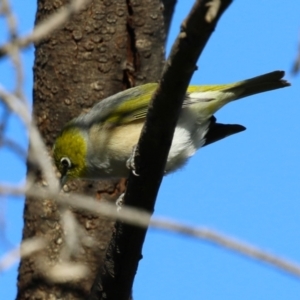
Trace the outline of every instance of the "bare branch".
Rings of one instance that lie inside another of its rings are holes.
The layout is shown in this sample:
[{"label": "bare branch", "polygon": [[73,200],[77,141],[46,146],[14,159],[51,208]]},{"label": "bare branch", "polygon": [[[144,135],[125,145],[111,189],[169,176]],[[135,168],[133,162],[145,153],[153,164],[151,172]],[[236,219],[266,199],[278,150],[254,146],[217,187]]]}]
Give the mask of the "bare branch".
[{"label": "bare branch", "polygon": [[55,187],[58,191],[58,181],[52,167],[48,153],[46,148],[43,142],[39,132],[31,119],[29,108],[23,101],[5,90],[0,85],[0,99],[2,99],[11,111],[15,112],[21,119],[29,132],[29,140],[31,144],[32,148],[32,152],[35,159],[42,171],[45,177],[48,185]]},{"label": "bare branch", "polygon": [[68,5],[63,7],[56,13],[52,15],[47,19],[46,19],[37,25],[35,27],[31,33],[23,37],[21,37],[0,47],[0,58],[10,53],[11,49],[15,47],[22,48],[27,48],[30,44],[38,42],[44,38],[52,32],[60,27],[73,15],[77,13],[87,5],[91,0],[74,0]]},{"label": "bare branch", "polygon": [[178,0],[162,0],[164,7],[164,13],[163,11],[164,18],[164,22],[166,37],[168,36],[169,30],[171,25],[172,19],[174,12],[177,1]]},{"label": "bare branch", "polygon": [[[138,192],[130,192],[133,200],[126,197],[126,202],[143,209],[124,206],[118,213],[115,206],[108,203],[97,203],[94,199],[81,195],[58,195],[58,184],[45,146],[39,132],[31,119],[31,115],[22,92],[23,77],[22,64],[19,51],[33,43],[38,42],[65,23],[72,15],[80,11],[90,0],[74,0],[67,6],[62,8],[56,13],[36,26],[31,33],[18,39],[16,21],[11,11],[7,0],[1,0],[2,6],[1,8],[6,17],[10,35],[10,42],[0,47],[0,58],[6,55],[10,55],[16,70],[16,86],[14,94],[8,92],[0,86],[0,97],[12,111],[16,112],[27,127],[34,157],[46,178],[48,187],[44,188],[33,186],[33,182],[29,179],[25,187],[13,186],[0,187],[0,194],[8,194],[29,195],[33,197],[53,198],[60,204],[75,207],[92,213],[101,215],[143,228],[151,227],[166,230],[204,240],[251,258],[261,261],[295,276],[300,278],[300,265],[284,259],[253,246],[234,239],[210,229],[190,226],[173,221],[160,218],[150,219],[152,215],[144,210],[152,212],[157,189],[146,195]],[[158,125],[159,130],[166,128],[165,132],[158,135],[155,131],[155,140],[159,136],[164,138],[168,135],[169,146],[172,139],[170,133],[174,125],[180,104],[181,95],[185,90],[194,69],[196,56],[201,52],[218,18],[230,1],[210,0],[204,5],[206,9],[203,19],[205,23],[201,24],[206,30],[201,38],[195,51],[194,36],[198,36],[199,26],[193,17],[203,17],[201,7],[204,1],[197,2],[190,16],[182,25],[182,30],[174,47],[170,59],[166,65],[164,77],[156,95],[156,100],[150,110],[149,124],[146,128],[152,127],[153,120],[160,117],[154,117],[154,111],[159,109],[165,105],[159,98],[176,100],[176,102],[166,104],[171,106],[170,112],[174,115],[167,125]],[[13,249],[0,259],[0,271],[7,269],[21,257],[28,256],[45,248],[46,244],[44,240],[39,238],[34,238],[23,242],[20,248]],[[142,168],[143,164],[149,166],[146,162],[147,151],[143,151],[143,144],[147,148],[145,140],[141,139],[141,145],[138,152],[144,160],[139,171],[139,178],[131,177],[132,183],[128,189],[132,191],[132,185],[141,186],[145,169],[150,174],[158,190],[160,179],[154,179],[153,173],[161,177],[163,173],[163,162],[166,158],[168,145],[164,147],[159,146],[159,158],[153,154],[153,147],[151,147],[151,155],[155,157],[155,164],[159,165],[157,171]],[[82,265],[69,262],[52,267],[49,271],[49,279],[58,282],[63,282],[84,276],[88,270]],[[66,244],[67,252],[62,252],[69,258],[78,248],[79,240],[81,236],[73,215],[67,210],[63,216],[64,230],[70,233],[66,238]],[[122,243],[129,231],[134,238],[131,229],[139,231],[138,237],[142,243],[146,231],[137,230],[136,227],[128,226],[118,223],[119,228],[125,235],[116,237]],[[8,139],[2,139],[0,145],[7,145],[24,157],[24,151],[15,143]],[[187,64],[182,58],[176,60],[181,50],[190,53],[189,58],[192,62]],[[295,63],[293,73],[299,72],[300,60],[300,54]],[[173,86],[180,87],[174,91],[175,97],[170,97],[170,81]],[[174,76],[178,74],[178,67],[184,74],[179,82]],[[135,258],[137,262],[132,266],[136,268],[140,253],[141,243]],[[169,93],[169,97],[165,97],[165,91]],[[127,238],[126,243],[132,245]],[[185,67],[181,68],[184,61]],[[128,264],[133,264],[129,259]],[[153,159],[150,158],[150,166]],[[144,202],[139,200],[144,198]],[[123,255],[122,260],[126,259]]]},{"label": "bare branch", "polygon": [[8,138],[1,138],[0,141],[0,147],[6,147],[10,148],[10,150],[16,153],[19,157],[25,161],[27,153],[25,149],[24,149],[18,144],[14,141]]},{"label": "bare branch", "polygon": [[30,255],[36,252],[41,250],[46,247],[46,243],[45,240],[39,237],[35,237],[35,238],[28,239],[23,242],[20,247],[18,247],[5,254],[1,259],[0,257],[0,272],[5,270],[9,268],[18,261],[20,257],[25,257]]},{"label": "bare branch", "polygon": [[[89,271],[88,267],[86,265],[74,262],[65,262],[63,263],[57,264],[47,270],[45,274],[48,280],[52,281],[54,283],[58,283],[69,282],[73,280],[75,280],[82,279],[86,277]],[[42,266],[41,269],[43,268]]]},{"label": "bare branch", "polygon": [[[19,47],[15,45],[15,46],[10,47],[9,52],[7,53],[11,59],[13,64],[15,68],[16,76],[16,81],[15,94],[24,101],[26,101],[22,92],[23,82],[23,70],[20,53],[19,52]],[[17,21],[10,8],[9,2],[6,0],[2,0],[1,12],[6,16],[9,33],[10,39],[10,43],[14,44],[14,43],[18,36],[17,33]]]},{"label": "bare branch", "polygon": [[[240,254],[248,258],[254,259],[268,264],[276,268],[289,274],[300,278],[300,265],[296,263],[279,257],[259,248],[208,228],[202,227],[195,227],[183,224],[173,220],[158,217],[150,219],[152,215],[147,212],[139,209],[127,207],[123,207],[118,213],[116,206],[110,203],[97,203],[93,198],[82,195],[74,195],[62,194],[58,195],[48,189],[37,187],[26,189],[26,187],[14,186],[0,186],[0,194],[26,195],[30,196],[48,198],[54,198],[59,204],[75,207],[82,210],[121,221],[144,228],[148,226],[159,229],[169,231],[199,239],[204,240],[215,245],[219,246]],[[63,219],[66,225],[65,229],[69,235],[67,242],[70,252],[78,250],[78,241],[76,241],[78,237],[74,236],[74,231],[78,232],[76,225],[72,216],[67,212]]]},{"label": "bare branch", "polygon": [[181,224],[175,221],[161,219],[157,218],[151,220],[150,226],[159,228],[160,229],[175,231],[177,233],[179,233],[193,237],[202,239],[208,241],[208,242],[228,249],[238,253],[248,258],[253,258],[257,260],[268,264],[278,269],[296,277],[300,278],[300,265],[295,262],[290,261],[273,254],[269,253],[254,246],[236,239],[234,239],[224,234],[208,228],[202,228],[192,227],[187,225]]},{"label": "bare branch", "polygon": [[[168,154],[172,141],[174,131],[188,85],[196,66],[197,59],[203,50],[221,15],[231,2],[230,0],[222,0],[218,10],[214,1],[211,7],[211,1],[197,0],[186,20],[182,23],[181,30],[172,48],[170,56],[165,65],[161,81],[153,97],[147,113],[147,118],[134,157],[136,172],[139,176],[130,175],[124,200],[126,205],[140,208],[152,213],[154,209],[155,201],[164,172]],[[90,300],[107,298],[111,299],[128,300],[132,289],[133,282],[141,255],[142,247],[147,230],[135,227],[117,222],[115,231],[107,251],[105,263],[99,270],[91,291]],[[211,14],[212,7],[218,11]],[[167,110],[168,118],[164,117]],[[209,23],[206,19],[209,14]]]}]

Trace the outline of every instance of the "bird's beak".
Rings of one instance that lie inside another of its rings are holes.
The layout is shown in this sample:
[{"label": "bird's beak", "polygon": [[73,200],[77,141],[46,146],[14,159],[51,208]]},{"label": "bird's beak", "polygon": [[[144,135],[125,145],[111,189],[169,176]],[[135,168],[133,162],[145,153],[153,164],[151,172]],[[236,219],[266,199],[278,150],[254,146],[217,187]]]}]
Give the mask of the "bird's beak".
[{"label": "bird's beak", "polygon": [[65,184],[67,180],[67,175],[61,175],[60,182],[60,188],[62,189]]}]

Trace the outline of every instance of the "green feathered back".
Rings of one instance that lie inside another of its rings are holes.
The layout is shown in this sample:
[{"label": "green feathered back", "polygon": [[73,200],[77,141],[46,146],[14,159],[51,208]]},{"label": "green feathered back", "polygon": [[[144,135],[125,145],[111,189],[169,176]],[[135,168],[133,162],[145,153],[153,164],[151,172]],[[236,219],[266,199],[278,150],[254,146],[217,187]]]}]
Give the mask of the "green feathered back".
[{"label": "green feathered back", "polygon": [[[89,127],[92,124],[97,123],[101,123],[114,126],[127,124],[145,118],[151,98],[158,85],[157,83],[148,83],[143,85],[135,87],[122,91],[103,100],[95,105],[89,113],[79,117],[74,120],[76,124]],[[231,84],[211,85],[192,85],[188,87],[185,101],[184,99],[183,107],[194,105],[201,102],[208,102],[216,99],[217,92],[224,93],[231,93],[229,101],[230,101],[263,92],[284,87],[290,85],[286,81],[281,79],[284,75],[284,71],[276,71],[269,73],[246,80]],[[194,93],[192,101],[191,102],[189,96]],[[207,93],[207,97],[200,94],[202,93]]]}]

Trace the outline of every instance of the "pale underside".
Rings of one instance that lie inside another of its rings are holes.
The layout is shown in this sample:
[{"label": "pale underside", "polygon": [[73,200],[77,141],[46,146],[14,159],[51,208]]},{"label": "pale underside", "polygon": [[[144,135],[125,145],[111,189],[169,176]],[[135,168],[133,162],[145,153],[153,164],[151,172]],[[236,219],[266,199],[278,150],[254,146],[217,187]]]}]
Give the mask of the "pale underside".
[{"label": "pale underside", "polygon": [[[119,126],[109,129],[110,134],[104,134],[105,130],[97,125],[92,127],[89,134],[90,140],[87,161],[91,162],[88,169],[92,172],[86,176],[95,178],[95,174],[98,178],[119,177],[128,177],[129,170],[126,166],[126,162],[131,155],[134,147],[137,143],[143,126],[143,122],[134,122],[123,126]],[[182,112],[175,130],[171,147],[169,153],[166,166],[166,172],[169,173],[183,166],[189,157],[191,157],[205,142],[204,138],[208,130],[210,120],[199,120],[199,114],[188,108],[184,108]]]}]

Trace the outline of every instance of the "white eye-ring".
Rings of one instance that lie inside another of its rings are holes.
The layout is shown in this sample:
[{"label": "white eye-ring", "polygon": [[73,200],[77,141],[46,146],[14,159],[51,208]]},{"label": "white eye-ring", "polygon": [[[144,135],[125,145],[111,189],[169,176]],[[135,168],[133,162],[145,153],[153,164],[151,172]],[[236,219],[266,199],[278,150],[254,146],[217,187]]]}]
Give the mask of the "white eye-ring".
[{"label": "white eye-ring", "polygon": [[68,157],[65,157],[61,158],[60,162],[62,166],[66,169],[70,169],[72,165],[72,164],[69,158]]}]

